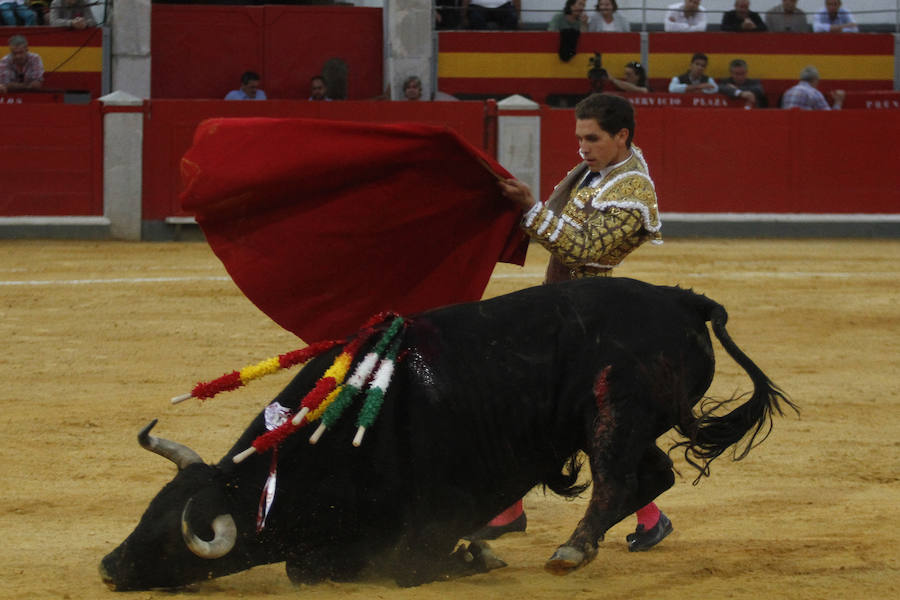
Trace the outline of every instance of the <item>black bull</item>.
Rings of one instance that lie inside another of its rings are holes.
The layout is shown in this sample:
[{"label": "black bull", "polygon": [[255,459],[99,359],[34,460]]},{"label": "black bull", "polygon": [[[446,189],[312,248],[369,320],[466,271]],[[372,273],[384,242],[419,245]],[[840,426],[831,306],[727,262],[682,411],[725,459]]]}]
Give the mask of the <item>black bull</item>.
[{"label": "black bull", "polygon": [[[100,571],[108,585],[121,590],[176,586],[284,560],[292,581],[348,580],[379,568],[406,586],[501,566],[483,542],[457,548],[458,541],[539,484],[568,496],[587,489],[576,484],[578,450],[588,457],[594,489],[584,517],[546,566],[553,573],[564,573],[590,562],[606,530],[669,488],[675,482],[670,459],[656,447],[656,438],[675,426],[687,458],[706,475],[709,462],[734,445],[737,459],[768,434],[774,413],[790,401],[732,341],[725,328],[727,315],[722,305],[690,291],[619,278],[598,278],[537,287],[481,302],[443,307],[408,318],[398,365],[377,421],[358,448],[350,444],[356,430],[355,415],[346,414],[315,446],[307,442],[313,428],[303,428],[278,447],[278,487],[264,530],[256,532],[259,497],[270,468],[270,454],[257,454],[236,465],[231,459],[265,431],[262,412],[218,465],[207,465],[189,448],[141,433],[142,444],[178,463],[179,473],[152,501],[134,532],[101,562]],[[723,415],[722,403],[706,401],[693,411],[713,380],[715,364],[707,320],[725,350],[751,377],[754,392]],[[294,410],[339,352],[337,348],[311,361],[275,400]]]}]

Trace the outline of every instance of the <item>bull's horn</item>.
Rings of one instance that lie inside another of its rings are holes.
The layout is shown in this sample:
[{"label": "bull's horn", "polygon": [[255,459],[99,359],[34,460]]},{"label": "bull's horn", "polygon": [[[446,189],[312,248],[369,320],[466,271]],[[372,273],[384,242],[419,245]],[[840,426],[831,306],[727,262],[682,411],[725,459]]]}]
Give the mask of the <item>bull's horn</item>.
[{"label": "bull's horn", "polygon": [[189,508],[193,499],[189,499],[183,510],[181,526],[183,538],[188,548],[197,556],[207,559],[215,559],[226,555],[235,545],[237,537],[237,528],[233,517],[229,514],[218,515],[213,521],[211,526],[215,537],[210,541],[203,540],[193,533],[187,519]]},{"label": "bull's horn", "polygon": [[145,426],[138,435],[138,441],[142,447],[174,462],[180,470],[185,468],[189,465],[203,462],[202,458],[194,451],[187,446],[164,439],[148,435],[150,431],[159,420],[155,419]]}]

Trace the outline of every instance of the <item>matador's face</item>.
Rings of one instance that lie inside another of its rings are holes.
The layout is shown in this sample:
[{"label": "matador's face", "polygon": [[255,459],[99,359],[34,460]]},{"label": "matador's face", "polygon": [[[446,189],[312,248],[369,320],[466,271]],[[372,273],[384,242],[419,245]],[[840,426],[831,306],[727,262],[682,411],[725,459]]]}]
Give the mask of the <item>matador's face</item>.
[{"label": "matador's face", "polygon": [[588,164],[591,171],[598,171],[610,165],[620,162],[628,157],[629,151],[627,144],[627,140],[629,133],[628,129],[622,129],[617,133],[613,135],[602,129],[596,119],[577,119],[575,132],[579,145],[579,152],[584,160]]}]

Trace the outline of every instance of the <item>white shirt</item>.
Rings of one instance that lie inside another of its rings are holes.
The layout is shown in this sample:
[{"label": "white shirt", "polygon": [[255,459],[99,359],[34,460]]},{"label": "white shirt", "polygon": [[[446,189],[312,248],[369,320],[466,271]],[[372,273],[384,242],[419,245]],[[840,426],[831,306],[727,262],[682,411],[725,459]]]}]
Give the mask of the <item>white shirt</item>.
[{"label": "white shirt", "polygon": [[[675,76],[670,81],[668,89],[669,93],[686,93],[688,84],[682,83],[680,80],[680,76]],[[706,83],[712,84],[712,87],[703,89],[702,92],[708,94],[718,93],[718,85],[711,76]],[[699,80],[693,81],[692,79],[692,84],[697,85],[695,84],[705,83]]]},{"label": "white shirt", "polygon": [[664,30],[667,32],[701,32],[706,31],[707,23],[706,10],[701,6],[699,6],[696,13],[690,17],[686,17],[683,9],[685,4],[682,2],[669,5],[664,22]]},{"label": "white shirt", "polygon": [[498,8],[503,5],[511,1],[509,0],[474,0],[469,3],[491,9]]}]

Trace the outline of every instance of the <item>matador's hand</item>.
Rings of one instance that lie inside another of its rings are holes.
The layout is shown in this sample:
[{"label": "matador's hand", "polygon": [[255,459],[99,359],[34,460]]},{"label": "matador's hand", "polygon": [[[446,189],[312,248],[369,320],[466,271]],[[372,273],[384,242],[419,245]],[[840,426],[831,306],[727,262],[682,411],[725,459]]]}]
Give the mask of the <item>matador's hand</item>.
[{"label": "matador's hand", "polygon": [[536,202],[530,189],[526,184],[514,178],[500,180],[498,183],[501,189],[503,196],[511,200],[526,211],[533,207]]}]

